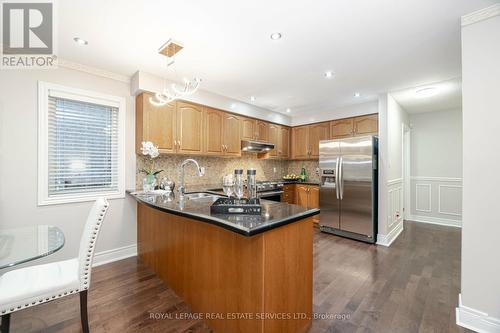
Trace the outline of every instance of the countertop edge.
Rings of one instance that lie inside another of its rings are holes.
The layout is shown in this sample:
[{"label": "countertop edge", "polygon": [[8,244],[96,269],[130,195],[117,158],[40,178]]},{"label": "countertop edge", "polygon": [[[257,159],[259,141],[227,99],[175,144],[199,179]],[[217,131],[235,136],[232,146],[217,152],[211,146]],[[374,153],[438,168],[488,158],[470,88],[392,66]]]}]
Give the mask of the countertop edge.
[{"label": "countertop edge", "polygon": [[239,234],[244,236],[249,237],[295,222],[304,219],[320,214],[320,210],[316,208],[307,210],[301,213],[292,216],[288,218],[282,219],[277,221],[249,231],[238,228],[231,225],[214,217],[205,215],[196,214],[188,212],[171,209],[164,207],[160,207],[142,200],[133,194],[129,193],[137,202],[145,205],[151,208],[178,216],[191,218],[202,222],[211,224]]}]

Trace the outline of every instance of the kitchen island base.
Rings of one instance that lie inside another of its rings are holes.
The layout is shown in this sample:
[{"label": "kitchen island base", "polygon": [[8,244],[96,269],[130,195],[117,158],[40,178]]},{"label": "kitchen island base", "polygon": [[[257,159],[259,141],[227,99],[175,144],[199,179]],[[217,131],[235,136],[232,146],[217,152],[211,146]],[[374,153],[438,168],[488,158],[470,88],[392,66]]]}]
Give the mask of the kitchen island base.
[{"label": "kitchen island base", "polygon": [[137,205],[138,241],[138,256],[150,268],[189,305],[194,313],[199,314],[215,332],[290,332],[306,332],[311,324],[312,309],[313,229],[313,218],[309,217],[248,237],[211,224],[162,211],[141,203]]}]

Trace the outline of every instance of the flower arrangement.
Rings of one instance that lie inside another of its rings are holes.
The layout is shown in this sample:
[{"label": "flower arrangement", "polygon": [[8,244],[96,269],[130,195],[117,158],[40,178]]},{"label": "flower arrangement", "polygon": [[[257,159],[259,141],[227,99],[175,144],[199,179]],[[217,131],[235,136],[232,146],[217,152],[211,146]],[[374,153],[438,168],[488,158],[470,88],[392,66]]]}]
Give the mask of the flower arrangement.
[{"label": "flower arrangement", "polygon": [[143,186],[148,185],[154,189],[155,184],[156,180],[155,176],[164,170],[156,170],[154,164],[154,159],[159,156],[158,146],[157,148],[152,142],[148,141],[142,143],[141,151],[144,156],[149,156],[150,163],[149,168],[144,168],[140,170],[142,172],[146,174],[146,178],[144,179]]}]

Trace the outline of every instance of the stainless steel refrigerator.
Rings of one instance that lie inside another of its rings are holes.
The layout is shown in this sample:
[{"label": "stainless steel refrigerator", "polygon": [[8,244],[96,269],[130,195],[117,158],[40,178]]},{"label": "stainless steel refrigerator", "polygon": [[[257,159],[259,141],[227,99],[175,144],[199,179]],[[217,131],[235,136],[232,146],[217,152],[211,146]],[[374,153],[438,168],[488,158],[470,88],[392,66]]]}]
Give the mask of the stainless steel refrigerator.
[{"label": "stainless steel refrigerator", "polygon": [[377,227],[378,174],[377,170],[378,160],[378,138],[374,136],[367,136],[332,140],[321,140],[319,146],[320,155],[319,159],[320,175],[320,230],[326,232],[371,243],[376,243]]}]

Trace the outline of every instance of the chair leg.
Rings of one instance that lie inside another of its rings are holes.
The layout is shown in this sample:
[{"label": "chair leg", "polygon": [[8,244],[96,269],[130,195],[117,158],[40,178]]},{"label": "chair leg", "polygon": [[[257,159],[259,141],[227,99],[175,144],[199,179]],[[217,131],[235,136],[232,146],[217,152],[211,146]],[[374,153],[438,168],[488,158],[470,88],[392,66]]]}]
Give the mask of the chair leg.
[{"label": "chair leg", "polygon": [[80,307],[81,321],[83,332],[84,333],[89,333],[88,317],[87,308],[87,295],[88,291],[84,290],[79,293],[80,299]]},{"label": "chair leg", "polygon": [[10,315],[11,315],[10,313],[1,316],[1,324],[0,329],[1,333],[9,333],[10,327]]}]

